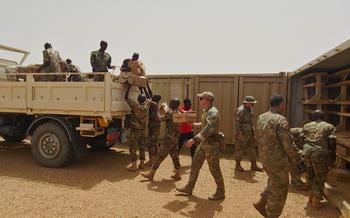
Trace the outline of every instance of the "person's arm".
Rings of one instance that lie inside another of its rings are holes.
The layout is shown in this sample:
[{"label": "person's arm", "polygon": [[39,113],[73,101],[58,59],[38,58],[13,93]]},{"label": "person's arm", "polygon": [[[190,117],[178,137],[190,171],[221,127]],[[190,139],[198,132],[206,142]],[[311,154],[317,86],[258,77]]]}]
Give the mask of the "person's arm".
[{"label": "person's arm", "polygon": [[242,116],[243,115],[242,111],[241,111],[237,109],[235,113],[235,117],[234,115],[235,121],[235,138],[238,139],[239,139],[242,134],[241,130],[241,126]]},{"label": "person's arm", "polygon": [[129,95],[130,87],[131,87],[129,84],[125,93],[125,94],[124,98],[126,102],[127,101],[129,100]]},{"label": "person's arm", "polygon": [[90,59],[90,63],[92,67],[93,70],[93,72],[96,65],[96,60],[95,53],[93,52],[91,52]]},{"label": "person's arm", "polygon": [[107,65],[108,69],[115,69],[116,67],[117,66],[111,65],[112,61],[111,62],[111,57],[112,56],[108,55],[109,56],[107,61]]},{"label": "person's arm", "polygon": [[215,129],[217,128],[218,122],[218,114],[214,112],[209,112],[206,118],[206,124],[200,132],[194,138],[195,141],[197,142],[201,142],[207,139],[210,135],[214,133]]}]

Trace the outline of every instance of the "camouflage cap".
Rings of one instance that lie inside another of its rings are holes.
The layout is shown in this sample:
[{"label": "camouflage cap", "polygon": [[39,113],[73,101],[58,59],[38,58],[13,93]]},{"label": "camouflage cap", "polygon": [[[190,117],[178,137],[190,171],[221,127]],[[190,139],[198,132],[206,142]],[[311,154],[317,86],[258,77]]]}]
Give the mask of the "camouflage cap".
[{"label": "camouflage cap", "polygon": [[213,93],[208,91],[204,91],[203,93],[199,94],[196,95],[200,98],[204,98],[210,101],[213,101],[214,99],[214,95]]},{"label": "camouflage cap", "polygon": [[250,96],[246,96],[244,100],[243,99],[243,103],[249,103],[256,104],[257,102],[255,98],[256,97]]}]

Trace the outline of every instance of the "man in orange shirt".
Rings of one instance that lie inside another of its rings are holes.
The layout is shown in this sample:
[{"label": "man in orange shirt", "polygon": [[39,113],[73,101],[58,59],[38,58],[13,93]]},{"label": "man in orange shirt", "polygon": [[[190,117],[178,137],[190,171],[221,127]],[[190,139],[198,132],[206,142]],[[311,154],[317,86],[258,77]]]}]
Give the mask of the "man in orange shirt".
[{"label": "man in orange shirt", "polygon": [[[186,122],[181,124],[179,141],[178,144],[178,150],[180,154],[180,151],[184,142],[188,140],[193,138],[193,128],[191,123]],[[192,110],[191,108],[192,104],[190,99],[186,98],[187,99],[184,99],[183,105],[180,109],[179,111],[182,113],[187,112],[191,112]],[[191,148],[191,157],[193,158],[196,149],[196,145],[194,144]]]}]

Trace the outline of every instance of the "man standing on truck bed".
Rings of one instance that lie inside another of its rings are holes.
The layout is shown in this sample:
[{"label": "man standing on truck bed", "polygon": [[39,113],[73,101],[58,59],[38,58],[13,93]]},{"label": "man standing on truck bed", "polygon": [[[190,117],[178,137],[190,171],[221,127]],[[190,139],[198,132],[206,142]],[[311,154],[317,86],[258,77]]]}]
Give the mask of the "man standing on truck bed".
[{"label": "man standing on truck bed", "polygon": [[[58,51],[57,51],[53,49],[51,44],[47,42],[44,45],[45,50],[43,50],[43,64],[39,67],[38,72],[51,73],[51,72],[55,73],[54,72],[58,73],[62,71],[61,68],[61,58]],[[47,80],[54,80],[55,76],[52,78],[47,75],[44,78]]]},{"label": "man standing on truck bed", "polygon": [[[107,48],[108,44],[107,42],[102,40],[100,43],[100,49],[95,51],[91,52],[90,58],[90,62],[92,67],[92,71],[95,72],[108,72],[108,69],[114,69],[117,67],[113,65],[111,65],[111,56],[106,52],[105,51]],[[104,81],[104,75],[94,75],[94,81]]]},{"label": "man standing on truck bed", "polygon": [[[131,160],[131,164],[127,168],[127,170],[136,172],[138,168],[142,169],[144,168],[145,154],[145,146],[147,142],[147,138],[148,130],[147,126],[148,122],[148,104],[145,104],[147,98],[143,95],[139,95],[137,99],[138,102],[134,101],[129,98],[130,85],[129,85],[125,94],[125,99],[129,105],[131,109],[131,115],[130,126],[131,130],[128,138],[128,142]],[[137,168],[137,157],[136,153],[137,149],[137,145],[139,148],[140,163]]]}]

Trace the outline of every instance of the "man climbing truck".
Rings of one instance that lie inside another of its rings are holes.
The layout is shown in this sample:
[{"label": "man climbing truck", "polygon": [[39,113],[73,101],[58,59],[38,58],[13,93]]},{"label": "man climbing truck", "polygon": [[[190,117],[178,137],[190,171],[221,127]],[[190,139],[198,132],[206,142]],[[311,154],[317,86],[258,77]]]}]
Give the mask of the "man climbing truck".
[{"label": "man climbing truck", "polygon": [[[131,110],[123,98],[126,89],[124,84],[117,83],[112,74],[106,72],[104,81],[69,82],[67,78],[62,81],[40,81],[36,80],[38,74],[30,72],[12,73],[13,78],[22,78],[13,80],[8,79],[9,74],[4,73],[7,68],[21,65],[29,52],[1,45],[0,50],[24,54],[20,62],[0,58],[0,134],[7,143],[19,142],[31,135],[31,148],[34,159],[42,165],[48,167],[60,167],[68,163],[75,158],[83,156],[87,151],[87,144],[94,149],[106,149],[114,145],[119,139],[119,134],[124,125],[125,117]],[[131,91],[130,96],[138,95],[137,88],[135,92]],[[65,73],[56,73],[66,77]],[[22,65],[20,69],[26,69]]]}]

